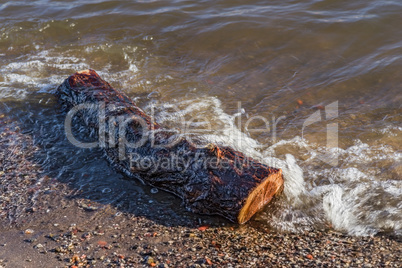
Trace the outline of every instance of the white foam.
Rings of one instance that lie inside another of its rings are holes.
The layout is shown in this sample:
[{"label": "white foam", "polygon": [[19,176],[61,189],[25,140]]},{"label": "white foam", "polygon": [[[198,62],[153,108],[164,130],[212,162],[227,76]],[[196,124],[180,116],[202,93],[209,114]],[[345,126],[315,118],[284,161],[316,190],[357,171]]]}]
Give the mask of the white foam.
[{"label": "white foam", "polygon": [[389,134],[389,136],[397,136],[397,135],[402,133],[402,127],[400,126],[398,126],[390,125],[382,129],[378,130],[373,130],[375,131],[384,134]]},{"label": "white foam", "polygon": [[[65,79],[66,75],[71,73],[73,71],[84,69],[88,69],[89,65],[78,58],[74,57],[61,56],[54,52],[46,50],[47,51],[40,51],[35,55],[24,57],[20,57],[17,62],[11,62],[2,66],[0,70],[3,81],[0,82],[1,91],[0,92],[0,99],[10,97],[22,99],[31,91],[39,89],[42,92],[48,91],[52,89]],[[65,73],[62,75],[58,75],[46,76],[48,70],[52,70],[52,73]]]},{"label": "white foam", "polygon": [[346,194],[342,187],[338,185],[334,185],[329,192],[324,195],[323,200],[323,208],[325,212],[327,218],[331,223],[334,228],[341,231],[346,231],[351,234],[360,235],[369,234],[373,232],[373,231],[369,226],[360,224],[357,218],[355,208],[359,193],[363,192],[365,189],[365,185],[360,185],[354,189],[348,194]]},{"label": "white foam", "polygon": [[[262,147],[256,140],[251,138],[237,128],[235,121],[236,115],[232,116],[224,112],[221,107],[221,103],[216,97],[207,97],[195,100],[184,100],[175,104],[167,103],[158,104],[156,103],[145,108],[150,114],[153,109],[156,113],[156,120],[160,123],[164,125],[174,122],[174,127],[182,130],[187,134],[196,134],[208,141],[224,145],[229,145],[236,149],[241,151],[257,159],[262,159],[262,154],[257,150]],[[203,133],[194,130],[196,126],[209,125],[212,129]],[[195,123],[191,120],[196,117],[202,120]]]},{"label": "white foam", "polygon": [[300,166],[296,162],[296,160],[294,156],[290,154],[286,154],[286,160],[281,160],[277,158],[273,157],[267,157],[263,160],[268,166],[278,167],[282,169],[285,180],[284,187],[284,193],[287,198],[292,205],[296,206],[300,204],[301,202],[300,198],[299,198],[301,194],[306,193],[306,187],[303,175],[303,171]]}]

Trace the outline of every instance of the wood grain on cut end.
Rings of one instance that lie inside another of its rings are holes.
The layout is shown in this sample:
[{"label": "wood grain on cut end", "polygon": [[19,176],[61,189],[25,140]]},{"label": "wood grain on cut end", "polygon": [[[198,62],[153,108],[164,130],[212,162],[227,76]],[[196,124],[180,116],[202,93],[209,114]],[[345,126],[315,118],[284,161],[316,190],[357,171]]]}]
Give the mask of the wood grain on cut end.
[{"label": "wood grain on cut end", "polygon": [[246,222],[256,213],[263,208],[266,204],[270,202],[275,195],[282,191],[284,182],[281,169],[279,169],[278,172],[270,174],[269,176],[250,193],[244,205],[240,211],[238,217],[238,223],[242,224]]}]

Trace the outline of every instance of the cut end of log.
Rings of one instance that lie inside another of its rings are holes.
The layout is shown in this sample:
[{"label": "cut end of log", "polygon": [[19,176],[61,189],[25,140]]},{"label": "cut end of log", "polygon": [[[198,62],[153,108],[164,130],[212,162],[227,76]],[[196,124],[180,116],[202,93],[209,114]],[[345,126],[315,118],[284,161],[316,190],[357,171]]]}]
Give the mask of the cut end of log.
[{"label": "cut end of log", "polygon": [[238,217],[238,223],[242,224],[246,222],[256,213],[263,208],[266,204],[270,202],[274,196],[278,194],[282,191],[284,182],[281,168],[279,171],[271,174],[251,192],[246,200],[244,205],[240,211]]}]

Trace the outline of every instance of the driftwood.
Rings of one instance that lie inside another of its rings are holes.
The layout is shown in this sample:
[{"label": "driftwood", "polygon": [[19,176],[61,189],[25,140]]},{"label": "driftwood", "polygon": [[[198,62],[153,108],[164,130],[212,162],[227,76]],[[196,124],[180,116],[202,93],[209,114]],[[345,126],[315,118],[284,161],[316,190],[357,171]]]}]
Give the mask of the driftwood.
[{"label": "driftwood", "polygon": [[[283,179],[281,169],[272,168],[258,162],[231,148],[213,144],[200,148],[191,142],[185,137],[176,135],[174,131],[168,130],[153,121],[151,117],[147,115],[125,94],[114,89],[93,70],[85,70],[74,74],[65,80],[57,89],[57,94],[59,101],[66,110],[70,110],[70,117],[73,106],[82,105],[76,110],[87,126],[98,139],[97,145],[103,147],[107,157],[114,166],[130,178],[136,178],[149,185],[172,193],[181,198],[186,208],[195,213],[220,215],[234,222],[245,223],[258,211],[271,201],[273,197],[283,189]],[[84,104],[91,104],[85,108]]]}]

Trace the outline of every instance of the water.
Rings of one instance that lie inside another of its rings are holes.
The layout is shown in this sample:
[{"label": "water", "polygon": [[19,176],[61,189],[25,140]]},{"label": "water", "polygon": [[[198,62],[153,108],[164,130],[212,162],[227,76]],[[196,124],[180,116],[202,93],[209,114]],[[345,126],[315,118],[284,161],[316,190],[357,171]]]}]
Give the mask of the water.
[{"label": "water", "polygon": [[[89,198],[133,206],[130,200],[151,189],[124,180],[106,165],[100,152],[78,150],[66,141],[63,131],[64,115],[60,113],[53,95],[55,87],[75,71],[92,68],[115,87],[124,91],[149,113],[154,112],[157,121],[169,127],[184,129],[194,137],[201,135],[209,140],[229,145],[263,162],[283,169],[286,181],[284,196],[254,219],[280,231],[302,231],[311,228],[331,228],[357,235],[390,232],[401,235],[402,221],[402,74],[402,30],[400,26],[402,7],[401,1],[246,1],[85,1],[40,1],[0,1],[0,110],[20,122],[22,129],[43,149],[37,160],[47,172],[83,191]],[[150,196],[150,201],[164,202],[173,207],[177,201],[169,195],[159,192]],[[123,183],[122,188],[108,186]]]}]

